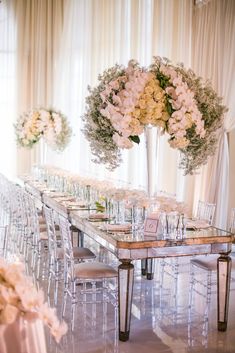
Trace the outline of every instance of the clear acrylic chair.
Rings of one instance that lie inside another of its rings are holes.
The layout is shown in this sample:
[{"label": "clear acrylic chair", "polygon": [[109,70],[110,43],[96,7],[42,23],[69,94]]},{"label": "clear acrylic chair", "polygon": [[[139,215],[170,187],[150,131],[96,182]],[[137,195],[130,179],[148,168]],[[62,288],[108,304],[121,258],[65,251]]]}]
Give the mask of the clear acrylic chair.
[{"label": "clear acrylic chair", "polygon": [[[190,262],[190,280],[189,303],[189,320],[190,320],[194,303],[194,294],[196,293],[204,297],[206,303],[206,307],[205,314],[208,314],[209,306],[211,301],[212,289],[213,285],[217,284],[217,277],[215,276],[217,272],[217,264],[218,254],[213,255],[205,255],[195,256]],[[235,232],[235,208],[231,208],[230,223],[228,230],[233,233]],[[235,253],[231,252],[232,260],[232,271],[235,270]],[[232,274],[232,283],[233,281],[233,272]]]},{"label": "clear acrylic chair", "polygon": [[18,245],[20,240],[20,236],[25,228],[22,225],[22,217],[21,213],[22,211],[22,207],[20,207],[21,193],[20,195],[21,189],[2,175],[0,175],[0,205],[1,209],[0,220],[0,224],[4,226],[7,225],[9,229],[8,236],[8,242],[7,242],[9,249],[13,250],[18,253]]},{"label": "clear acrylic chair", "polygon": [[231,210],[229,227],[229,231],[233,233],[235,233],[235,208],[232,208]]},{"label": "clear acrylic chair", "polygon": [[[197,256],[191,260],[191,267],[194,266],[204,269],[209,271],[209,272],[208,276],[211,277],[211,272],[217,270],[217,261],[218,255],[212,256],[214,255],[200,255],[202,256]],[[228,230],[232,233],[234,233],[235,231],[235,208],[232,208],[230,214],[230,220]],[[217,260],[213,260],[213,257],[217,258],[215,259]],[[235,255],[235,254],[232,253],[232,255]]]},{"label": "clear acrylic chair", "polygon": [[9,184],[9,191],[8,189],[9,194],[8,196],[9,198],[10,216],[9,224],[12,244],[12,248],[14,252],[23,254],[25,250],[24,246],[26,242],[28,228],[25,198],[24,190],[20,186],[13,184]]},{"label": "clear acrylic chair", "polygon": [[30,195],[24,190],[22,188],[21,193],[21,219],[22,225],[24,229],[21,236],[19,240],[19,244],[20,252],[24,257],[25,261],[28,262],[30,249],[31,251],[32,249],[32,258],[34,253],[33,248],[33,237],[37,230],[37,219],[34,214],[35,212],[35,208],[34,201]]},{"label": "clear acrylic chair", "polygon": [[64,255],[65,253],[64,262],[64,271],[65,285],[62,312],[63,317],[65,314],[67,299],[68,295],[71,299],[72,323],[72,330],[74,330],[75,316],[75,308],[78,303],[112,303],[116,309],[117,307],[117,284],[118,272],[112,267],[106,264],[99,262],[92,262],[76,263],[73,255],[71,238],[70,235],[70,222],[65,218],[59,215],[59,223],[63,241]]},{"label": "clear acrylic chair", "polygon": [[4,176],[0,174],[0,224],[3,225],[9,225],[10,217],[10,210],[9,193],[9,189],[10,183]]},{"label": "clear acrylic chair", "polygon": [[0,257],[1,257],[5,258],[6,256],[7,251],[8,231],[8,226],[0,226]]},{"label": "clear acrylic chair", "polygon": [[[52,209],[44,205],[43,210],[45,216],[47,229],[48,238],[49,264],[49,268],[48,287],[47,291],[49,297],[51,285],[51,281],[54,280],[55,285],[54,294],[54,303],[57,304],[58,288],[59,282],[64,282],[63,272],[64,264],[64,259],[65,253],[62,244],[61,230],[58,231],[56,230],[55,219],[58,219],[58,214],[55,215]],[[94,260],[96,256],[90,249],[83,247],[73,247],[72,245],[71,250],[76,263],[88,260]],[[71,241],[71,231],[69,228],[69,236]]]},{"label": "clear acrylic chair", "polygon": [[211,226],[213,224],[214,216],[215,212],[216,204],[212,203],[210,203],[199,200],[198,203],[196,218],[200,220],[204,220],[208,222]]},{"label": "clear acrylic chair", "polygon": [[9,197],[7,195],[8,185],[8,181],[1,173],[0,175],[0,256],[6,257],[4,256],[6,256],[8,241],[9,236],[7,231],[9,227],[10,213],[9,201]]},{"label": "clear acrylic chair", "polygon": [[0,176],[0,192],[1,214],[1,225],[7,225],[9,230],[7,239],[7,243],[9,250],[19,255],[23,255],[26,262],[28,260],[29,250],[32,246],[32,233],[33,235],[32,227],[33,221],[32,223],[33,207],[32,202],[30,202],[28,193],[22,187],[11,182],[2,176]]},{"label": "clear acrylic chair", "polygon": [[[175,292],[177,292],[179,269],[180,264],[179,262],[179,258],[175,257],[177,258],[171,258],[163,259],[161,260],[161,264],[162,282],[164,281],[164,277],[165,275],[169,276],[173,279],[174,283]],[[206,221],[207,223],[211,225],[213,224],[216,205],[211,203],[204,202],[200,200],[199,199],[196,216],[197,219]],[[184,266],[188,265],[188,259],[187,257],[184,263]]]},{"label": "clear acrylic chair", "polygon": [[26,192],[25,193],[25,205],[27,217],[27,227],[28,229],[26,243],[25,248],[26,246],[25,256],[27,263],[29,256],[29,251],[31,251],[31,268],[36,276],[37,281],[40,276],[40,272],[44,266],[45,268],[47,264],[48,238],[47,232],[46,230],[46,226],[42,225],[41,220],[40,213],[36,205],[35,200],[33,196]]}]

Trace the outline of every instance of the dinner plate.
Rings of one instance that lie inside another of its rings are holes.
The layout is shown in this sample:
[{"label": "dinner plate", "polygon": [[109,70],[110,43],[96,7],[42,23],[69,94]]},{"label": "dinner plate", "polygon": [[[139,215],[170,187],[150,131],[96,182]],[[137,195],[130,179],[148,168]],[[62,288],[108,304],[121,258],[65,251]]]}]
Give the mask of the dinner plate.
[{"label": "dinner plate", "polygon": [[107,224],[103,226],[104,230],[108,231],[106,232],[117,233],[127,233],[127,232],[129,233],[131,229],[131,224],[129,223],[125,223],[127,224]]},{"label": "dinner plate", "polygon": [[52,198],[63,197],[65,197],[65,194],[60,192],[47,191],[43,194],[45,194]]},{"label": "dinner plate", "polygon": [[94,222],[106,221],[110,219],[109,218],[107,214],[97,213],[93,213],[95,214],[91,214],[88,218],[89,221]]}]

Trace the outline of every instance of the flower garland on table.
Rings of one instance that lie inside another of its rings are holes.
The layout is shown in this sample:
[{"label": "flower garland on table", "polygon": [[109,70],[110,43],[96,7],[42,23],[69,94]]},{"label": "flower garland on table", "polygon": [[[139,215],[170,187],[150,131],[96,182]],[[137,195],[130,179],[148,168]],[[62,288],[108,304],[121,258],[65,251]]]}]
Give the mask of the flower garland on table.
[{"label": "flower garland on table", "polygon": [[16,134],[18,145],[25,147],[32,148],[33,145],[39,141],[42,136],[45,141],[51,148],[55,150],[62,151],[66,147],[69,142],[71,136],[72,130],[68,124],[67,120],[61,113],[49,110],[41,109],[37,110],[32,110],[26,113],[23,113],[19,118],[15,127]]},{"label": "flower garland on table", "polygon": [[8,263],[4,260],[0,258],[0,324],[8,325],[14,323],[21,316],[24,320],[33,321],[37,319],[42,320],[44,324],[48,326],[57,343],[59,342],[61,338],[67,331],[67,324],[64,322],[60,323],[56,315],[54,308],[50,308],[47,303],[44,303],[44,296],[42,290],[37,291],[30,278],[25,276],[23,269],[23,264],[19,263]]},{"label": "flower garland on table", "polygon": [[213,154],[216,146],[218,130],[223,125],[223,114],[227,109],[221,104],[221,100],[207,81],[206,83],[191,70],[187,70],[181,65],[174,65],[166,58],[154,57],[153,64],[147,69],[141,68],[137,62],[133,60],[129,62],[128,67],[117,65],[107,70],[98,77],[99,85],[93,89],[89,88],[90,95],[86,98],[87,110],[83,117],[84,125],[83,132],[90,143],[91,149],[95,157],[94,161],[98,163],[106,163],[111,170],[117,167],[121,161],[120,149],[131,149],[134,144],[140,142],[139,136],[143,133],[146,124],[161,128],[162,134],[168,133],[170,147],[179,149],[181,153],[181,161],[180,166],[185,169],[185,174],[191,174],[202,165],[206,163],[209,156]]}]

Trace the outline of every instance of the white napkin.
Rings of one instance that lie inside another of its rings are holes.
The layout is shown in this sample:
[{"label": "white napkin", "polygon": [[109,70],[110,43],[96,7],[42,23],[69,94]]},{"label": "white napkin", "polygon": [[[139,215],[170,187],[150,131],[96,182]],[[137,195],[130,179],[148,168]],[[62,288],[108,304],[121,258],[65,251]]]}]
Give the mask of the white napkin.
[{"label": "white napkin", "polygon": [[93,213],[95,214],[91,214],[88,218],[92,220],[95,219],[93,220],[100,219],[107,219],[109,218],[107,214],[101,213]]},{"label": "white napkin", "polygon": [[186,223],[186,228],[204,229],[208,228],[210,227],[209,223],[204,220],[188,220]]},{"label": "white napkin", "polygon": [[126,232],[130,231],[131,227],[131,224],[106,224],[104,227],[106,231],[115,232]]},{"label": "white napkin", "polygon": [[65,203],[67,207],[72,208],[85,208],[88,206],[83,203],[85,202],[63,202]]},{"label": "white napkin", "polygon": [[65,194],[61,192],[60,192],[47,191],[43,193],[53,198],[61,197],[65,196]]},{"label": "white napkin", "polygon": [[62,202],[60,201],[64,202],[73,201],[73,203],[75,199],[73,198],[75,197],[64,196],[62,197],[58,197],[54,198],[56,199],[56,201]]}]

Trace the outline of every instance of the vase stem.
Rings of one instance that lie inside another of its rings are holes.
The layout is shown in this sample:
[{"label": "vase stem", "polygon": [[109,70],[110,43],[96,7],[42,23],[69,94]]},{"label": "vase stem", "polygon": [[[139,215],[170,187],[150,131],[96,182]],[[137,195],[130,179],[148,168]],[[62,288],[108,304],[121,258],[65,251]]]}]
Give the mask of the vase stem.
[{"label": "vase stem", "polygon": [[149,125],[145,127],[146,149],[146,157],[147,179],[147,189],[148,197],[152,197],[154,193],[154,180],[157,179],[158,163],[158,148],[160,132],[159,128],[156,129]]}]

